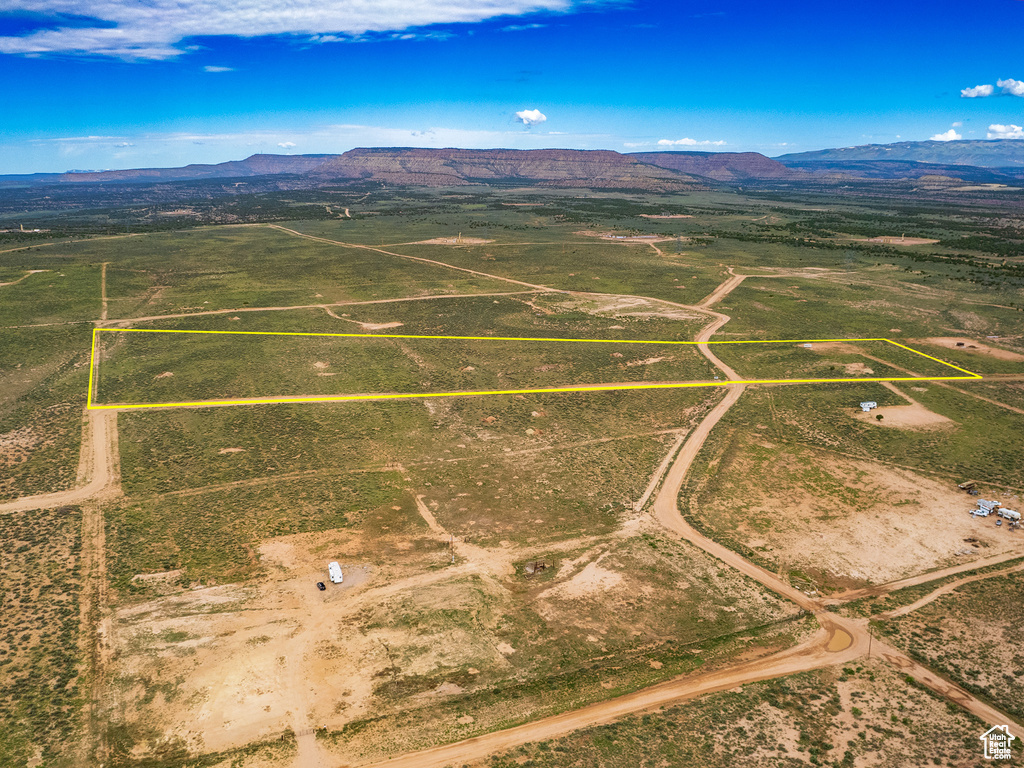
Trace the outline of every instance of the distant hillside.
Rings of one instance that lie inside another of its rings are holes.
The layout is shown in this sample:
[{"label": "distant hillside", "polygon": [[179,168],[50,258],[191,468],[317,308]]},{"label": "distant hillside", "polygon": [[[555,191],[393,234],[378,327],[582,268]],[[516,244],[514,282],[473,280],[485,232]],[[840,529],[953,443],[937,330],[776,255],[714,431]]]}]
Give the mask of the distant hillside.
[{"label": "distant hillside", "polygon": [[847,161],[829,160],[790,160],[786,162],[791,170],[804,172],[804,179],[810,174],[819,177],[831,177],[846,176],[864,179],[916,179],[928,176],[940,176],[980,183],[1015,183],[1024,177],[1024,168],[986,168],[975,166],[953,165],[897,160],[851,160]]},{"label": "distant hillside", "polygon": [[331,159],[313,171],[316,176],[373,180],[403,185],[446,186],[479,183],[525,183],[551,187],[588,188],[614,188],[667,191],[691,188],[701,185],[701,181],[688,175],[648,165],[629,156],[606,150],[571,150],[561,149],[527,150],[491,149],[484,150],[393,148],[358,148]]},{"label": "distant hillside", "polygon": [[485,150],[397,148],[357,148],[340,155],[254,155],[244,160],[211,165],[193,165],[177,168],[8,176],[0,176],[0,186],[33,186],[41,184],[162,182],[238,178],[290,174],[304,177],[310,185],[343,180],[376,181],[401,186],[455,186],[472,184],[517,183],[551,187],[629,189],[649,191],[675,191],[705,186],[707,182],[684,173],[644,163],[632,157],[611,151],[489,149]]},{"label": "distant hillside", "polygon": [[642,162],[673,170],[726,182],[735,182],[751,180],[790,179],[804,177],[804,173],[792,169],[777,161],[755,152],[736,153],[730,152],[685,152],[667,151],[657,152],[631,153],[627,155]]},{"label": "distant hillside", "polygon": [[1005,140],[990,140],[901,142],[881,145],[876,144],[782,155],[774,159],[789,167],[807,168],[807,163],[841,163],[871,161],[903,161],[958,166],[972,166],[988,168],[1024,168],[1024,140]]}]

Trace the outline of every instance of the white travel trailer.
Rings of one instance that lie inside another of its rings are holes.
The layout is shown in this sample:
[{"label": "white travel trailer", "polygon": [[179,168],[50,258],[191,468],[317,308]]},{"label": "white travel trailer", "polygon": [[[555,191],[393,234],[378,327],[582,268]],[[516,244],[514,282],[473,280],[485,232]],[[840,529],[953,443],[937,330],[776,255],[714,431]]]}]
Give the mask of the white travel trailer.
[{"label": "white travel trailer", "polygon": [[1002,517],[1008,520],[1017,522],[1021,520],[1021,515],[1019,512],[1003,508],[998,510],[997,514]]},{"label": "white travel trailer", "polygon": [[329,562],[329,578],[332,583],[339,584],[343,582],[343,575],[341,567],[339,563],[335,561]]}]

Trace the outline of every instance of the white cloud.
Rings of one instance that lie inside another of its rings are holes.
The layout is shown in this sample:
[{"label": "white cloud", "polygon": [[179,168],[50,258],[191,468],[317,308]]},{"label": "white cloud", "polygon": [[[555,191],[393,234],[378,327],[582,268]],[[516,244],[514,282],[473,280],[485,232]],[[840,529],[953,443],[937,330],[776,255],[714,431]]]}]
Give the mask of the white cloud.
[{"label": "white cloud", "polygon": [[994,86],[990,84],[984,84],[966,88],[961,90],[961,98],[981,98],[991,96],[994,91]]},{"label": "white cloud", "polygon": [[511,25],[503,27],[501,31],[508,32],[524,31],[544,28],[548,25],[537,23],[529,23],[531,24]]},{"label": "white cloud", "polygon": [[1002,89],[1002,94],[1023,97],[1024,97],[1024,81],[1021,81],[1013,79],[1001,79],[997,81],[997,86]]},{"label": "white cloud", "polygon": [[210,73],[218,73],[231,72],[235,69],[231,67],[208,65],[203,68],[205,72]]},{"label": "white cloud", "polygon": [[943,133],[937,134],[930,137],[929,141],[940,141],[944,142],[949,141],[955,141],[962,140],[962,135],[957,133],[954,128],[950,128],[949,130]]},{"label": "white cloud", "polygon": [[515,115],[518,121],[529,127],[545,122],[548,117],[535,108],[531,110],[524,110],[516,112]]},{"label": "white cloud", "polygon": [[283,142],[278,142],[277,146],[284,149],[289,149],[293,148],[297,146],[294,142],[288,141]]},{"label": "white cloud", "polygon": [[992,124],[988,128],[987,139],[1024,139],[1024,127],[1013,125]]},{"label": "white cloud", "polygon": [[673,140],[662,139],[657,142],[659,146],[667,147],[672,146],[723,146],[727,143],[723,140],[712,141],[710,140],[697,140],[690,138],[681,138],[683,139]]},{"label": "white cloud", "polygon": [[957,121],[952,123],[952,127],[954,128],[958,128],[963,126],[963,122],[961,121]]},{"label": "white cloud", "polygon": [[249,38],[270,35],[306,35],[323,42],[328,35],[350,40],[371,33],[393,32],[437,24],[472,23],[503,16],[517,16],[537,12],[568,12],[578,5],[593,5],[585,0],[331,0],[290,0],[281,3],[270,0],[148,0],[144,2],[126,2],[122,0],[0,0],[0,11],[53,16],[68,14],[100,20],[96,27],[66,27],[33,30],[26,34],[0,36],[0,53],[34,55],[59,52],[114,56],[129,59],[171,59],[188,49],[181,41],[198,36],[236,36]]}]

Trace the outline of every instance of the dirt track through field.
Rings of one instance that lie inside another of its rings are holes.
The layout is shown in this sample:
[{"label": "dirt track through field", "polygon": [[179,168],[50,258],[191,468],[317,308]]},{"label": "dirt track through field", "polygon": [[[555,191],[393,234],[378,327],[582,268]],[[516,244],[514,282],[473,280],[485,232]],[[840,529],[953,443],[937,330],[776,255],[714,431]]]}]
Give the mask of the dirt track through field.
[{"label": "dirt track through field", "polygon": [[114,319],[103,321],[105,325],[124,325],[133,323],[239,313],[284,311],[308,309],[328,309],[337,307],[356,306],[447,299],[526,295],[539,292],[534,290],[519,291],[460,294],[440,294],[401,298],[340,302],[325,304],[321,303],[302,305],[259,307],[249,307],[170,314]]},{"label": "dirt track through field", "polygon": [[[822,603],[693,529],[679,513],[677,501],[684,479],[711,430],[741,396],[746,385],[740,384],[729,387],[725,396],[688,437],[667,474],[653,506],[656,519],[670,531],[817,616],[823,628],[810,640],[771,657],[700,676],[677,678],[639,692],[480,737],[403,756],[373,766],[397,768],[433,768],[477,760],[524,743],[552,739],[586,727],[612,722],[628,715],[676,703],[716,690],[840,663],[863,656],[872,641],[866,630],[866,622],[849,620],[826,612]],[[1012,723],[1008,717],[890,647],[877,644],[885,659],[933,690],[992,724]],[[707,310],[743,281],[745,276],[733,275],[699,305],[716,318],[698,334],[696,341],[707,341],[730,317]],[[739,379],[735,372],[716,358],[705,343],[698,348],[732,380]]]},{"label": "dirt track through field", "polygon": [[470,763],[526,743],[554,739],[581,729],[612,723],[627,716],[678,704],[706,694],[730,689],[742,684],[794,674],[833,664],[850,661],[863,654],[865,648],[856,643],[839,652],[830,652],[826,648],[834,632],[823,628],[807,641],[768,658],[747,662],[705,674],[675,678],[630,694],[512,728],[370,764],[370,768],[440,768]]},{"label": "dirt track through field", "polygon": [[[582,728],[612,722],[628,715],[682,702],[713,691],[850,661],[864,654],[870,642],[865,622],[846,619],[827,612],[823,603],[693,529],[679,513],[677,502],[682,483],[712,429],[740,397],[747,386],[738,382],[739,376],[713,354],[706,343],[697,347],[730,381],[723,398],[688,436],[668,468],[652,508],[656,518],[666,529],[817,616],[822,628],[810,639],[774,655],[704,674],[679,677],[634,693],[480,737],[390,759],[377,765],[395,768],[429,768],[478,760],[527,742],[555,738]],[[0,505],[0,512],[35,509],[109,498],[119,492],[116,411],[87,411],[80,477],[84,484],[72,490],[24,498]],[[873,641],[879,652],[887,661],[945,697],[993,724],[1012,723],[1010,718],[881,642]],[[705,342],[731,318],[709,308],[724,298],[747,277],[730,271],[730,277],[697,306],[653,300],[712,316],[712,321],[696,336],[697,342]],[[278,229],[297,236],[346,247],[361,248],[515,284],[550,293],[551,288],[375,248],[319,238],[274,225]],[[311,733],[301,732],[299,757],[320,763],[323,757]],[[938,572],[915,577],[921,583],[942,577]],[[454,571],[474,571],[477,567],[469,562]],[[91,517],[93,527],[102,522],[102,515]],[[888,586],[909,585],[906,580]],[[429,508],[423,518],[430,524]],[[427,577],[447,578],[447,573]],[[220,314],[228,310],[196,314]],[[139,317],[120,322],[137,322]],[[448,298],[439,296],[414,299]]]},{"label": "dirt track through field", "polygon": [[0,514],[5,513],[79,504],[88,501],[112,498],[120,494],[120,480],[117,423],[117,415],[115,411],[86,410],[83,422],[83,438],[81,449],[77,487],[64,491],[24,497],[11,501],[0,503]]},{"label": "dirt track through field", "polygon": [[300,237],[343,247],[368,250],[408,260],[415,261],[471,274],[481,277],[507,282],[535,289],[541,291],[552,291],[556,290],[548,287],[461,267],[451,265],[444,262],[401,254],[366,245],[348,243],[310,235],[277,225],[266,225],[266,226]]},{"label": "dirt track through field", "polygon": [[965,584],[1000,576],[1024,570],[1024,563],[1007,569],[987,573],[979,574],[954,581],[942,586],[912,603],[906,606],[878,615],[878,618],[886,619],[902,616],[917,610],[944,595],[952,592]]},{"label": "dirt track through field", "polygon": [[906,588],[942,579],[949,576],[985,568],[1024,556],[1024,542],[1021,542],[1021,547],[1017,550],[941,569],[920,574],[888,583],[834,593],[823,601],[829,605],[836,605],[867,597],[877,597]]}]

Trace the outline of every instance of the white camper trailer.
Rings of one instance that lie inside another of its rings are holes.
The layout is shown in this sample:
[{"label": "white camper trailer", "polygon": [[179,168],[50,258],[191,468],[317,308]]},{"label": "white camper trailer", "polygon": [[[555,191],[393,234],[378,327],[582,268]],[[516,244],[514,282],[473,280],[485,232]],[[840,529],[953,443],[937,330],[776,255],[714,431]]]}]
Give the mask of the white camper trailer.
[{"label": "white camper trailer", "polygon": [[339,563],[335,561],[329,562],[329,578],[332,583],[339,584],[343,582],[343,575],[341,567]]}]

